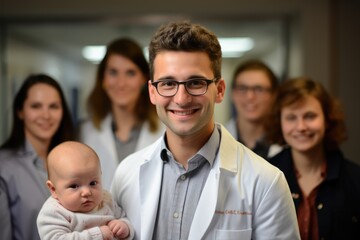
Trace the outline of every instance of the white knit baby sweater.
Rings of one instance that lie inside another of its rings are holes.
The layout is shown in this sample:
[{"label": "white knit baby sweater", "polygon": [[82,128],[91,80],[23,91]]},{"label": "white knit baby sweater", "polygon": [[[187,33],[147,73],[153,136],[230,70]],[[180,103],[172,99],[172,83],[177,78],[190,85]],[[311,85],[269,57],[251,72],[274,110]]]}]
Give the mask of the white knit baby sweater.
[{"label": "white knit baby sweater", "polygon": [[134,230],[131,224],[125,217],[125,213],[112,199],[108,192],[104,191],[104,198],[101,206],[88,213],[82,213],[72,212],[64,208],[57,200],[52,197],[49,197],[39,213],[37,220],[37,225],[40,236],[42,240],[64,239],[71,240],[102,240],[103,238],[99,226],[106,225],[111,220],[120,218],[130,227],[130,233],[128,239],[133,239],[134,235]]}]

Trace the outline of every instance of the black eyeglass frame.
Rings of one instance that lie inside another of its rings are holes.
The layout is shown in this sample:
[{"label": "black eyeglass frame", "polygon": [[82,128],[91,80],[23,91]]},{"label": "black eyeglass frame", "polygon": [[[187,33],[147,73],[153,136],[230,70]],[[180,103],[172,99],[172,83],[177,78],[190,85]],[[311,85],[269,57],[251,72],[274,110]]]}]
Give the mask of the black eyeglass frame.
[{"label": "black eyeglass frame", "polygon": [[239,84],[241,85],[236,85],[232,87],[233,90],[238,92],[239,93],[243,95],[248,94],[246,93],[250,91],[257,95],[262,95],[260,94],[268,93],[273,91],[273,88],[271,87],[259,86],[261,85],[250,86]]},{"label": "black eyeglass frame", "polygon": [[[178,91],[180,85],[184,85],[185,88],[188,94],[192,96],[201,96],[207,93],[208,87],[211,83],[217,83],[215,82],[219,79],[217,78],[212,79],[200,78],[191,78],[186,81],[180,82],[175,80],[169,79],[165,79],[151,82],[151,83],[156,89],[159,95],[163,97],[172,97],[176,95]],[[194,94],[189,92],[187,85],[189,83],[193,81],[205,81],[206,83],[206,88],[203,93],[199,94]],[[163,83],[166,82],[176,83],[177,86],[175,91],[174,94],[168,95],[164,95],[159,92],[158,88],[158,84],[161,83]]]}]

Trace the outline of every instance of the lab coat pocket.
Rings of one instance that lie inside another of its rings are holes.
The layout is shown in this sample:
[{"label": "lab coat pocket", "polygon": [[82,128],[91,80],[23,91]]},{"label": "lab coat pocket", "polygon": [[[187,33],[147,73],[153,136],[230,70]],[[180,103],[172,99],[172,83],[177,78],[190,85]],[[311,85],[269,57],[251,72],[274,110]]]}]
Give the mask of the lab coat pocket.
[{"label": "lab coat pocket", "polygon": [[251,238],[252,229],[236,230],[225,230],[217,229],[215,233],[215,240],[250,240]]}]

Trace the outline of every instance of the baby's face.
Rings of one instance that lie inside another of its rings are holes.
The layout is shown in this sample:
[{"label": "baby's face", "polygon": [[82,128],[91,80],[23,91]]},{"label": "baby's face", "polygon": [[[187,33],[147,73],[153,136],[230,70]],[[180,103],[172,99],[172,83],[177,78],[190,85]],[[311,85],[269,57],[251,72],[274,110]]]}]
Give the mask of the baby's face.
[{"label": "baby's face", "polygon": [[57,166],[56,173],[53,177],[52,183],[54,186],[54,192],[51,194],[67,209],[74,212],[80,212],[85,213],[92,210],[102,202],[103,194],[101,183],[101,172],[99,162],[96,156],[87,154],[81,156],[76,154],[71,156],[61,156],[68,159],[62,161]]}]

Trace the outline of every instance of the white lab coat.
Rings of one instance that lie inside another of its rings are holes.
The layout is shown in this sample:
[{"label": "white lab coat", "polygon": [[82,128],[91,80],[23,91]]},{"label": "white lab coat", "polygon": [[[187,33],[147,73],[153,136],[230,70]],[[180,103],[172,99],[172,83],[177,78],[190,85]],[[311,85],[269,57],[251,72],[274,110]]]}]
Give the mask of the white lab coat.
[{"label": "white lab coat", "polygon": [[[117,159],[116,145],[113,134],[111,125],[112,119],[110,114],[101,122],[100,130],[94,127],[91,121],[86,121],[81,125],[80,134],[80,141],[88,145],[93,148],[100,158],[102,170],[102,187],[109,191],[114,174],[119,162],[119,161],[123,159]],[[149,145],[155,141],[164,134],[165,128],[163,124],[159,122],[159,129],[155,132],[150,132],[149,126],[148,122],[144,122],[142,126],[138,141],[136,146],[135,151],[137,151]]]},{"label": "white lab coat", "polygon": [[[212,239],[239,239],[243,240],[250,239],[276,239],[291,240],[300,239],[294,204],[285,178],[282,172],[236,141],[224,127],[217,125],[221,130],[221,138],[220,149],[202,192],[190,229],[189,240]],[[125,211],[129,219],[133,223],[135,230],[135,239],[148,240],[152,239],[157,214],[161,185],[163,163],[160,156],[162,137],[158,141],[146,148],[127,157],[117,168],[111,188],[111,192],[115,200]]]}]

